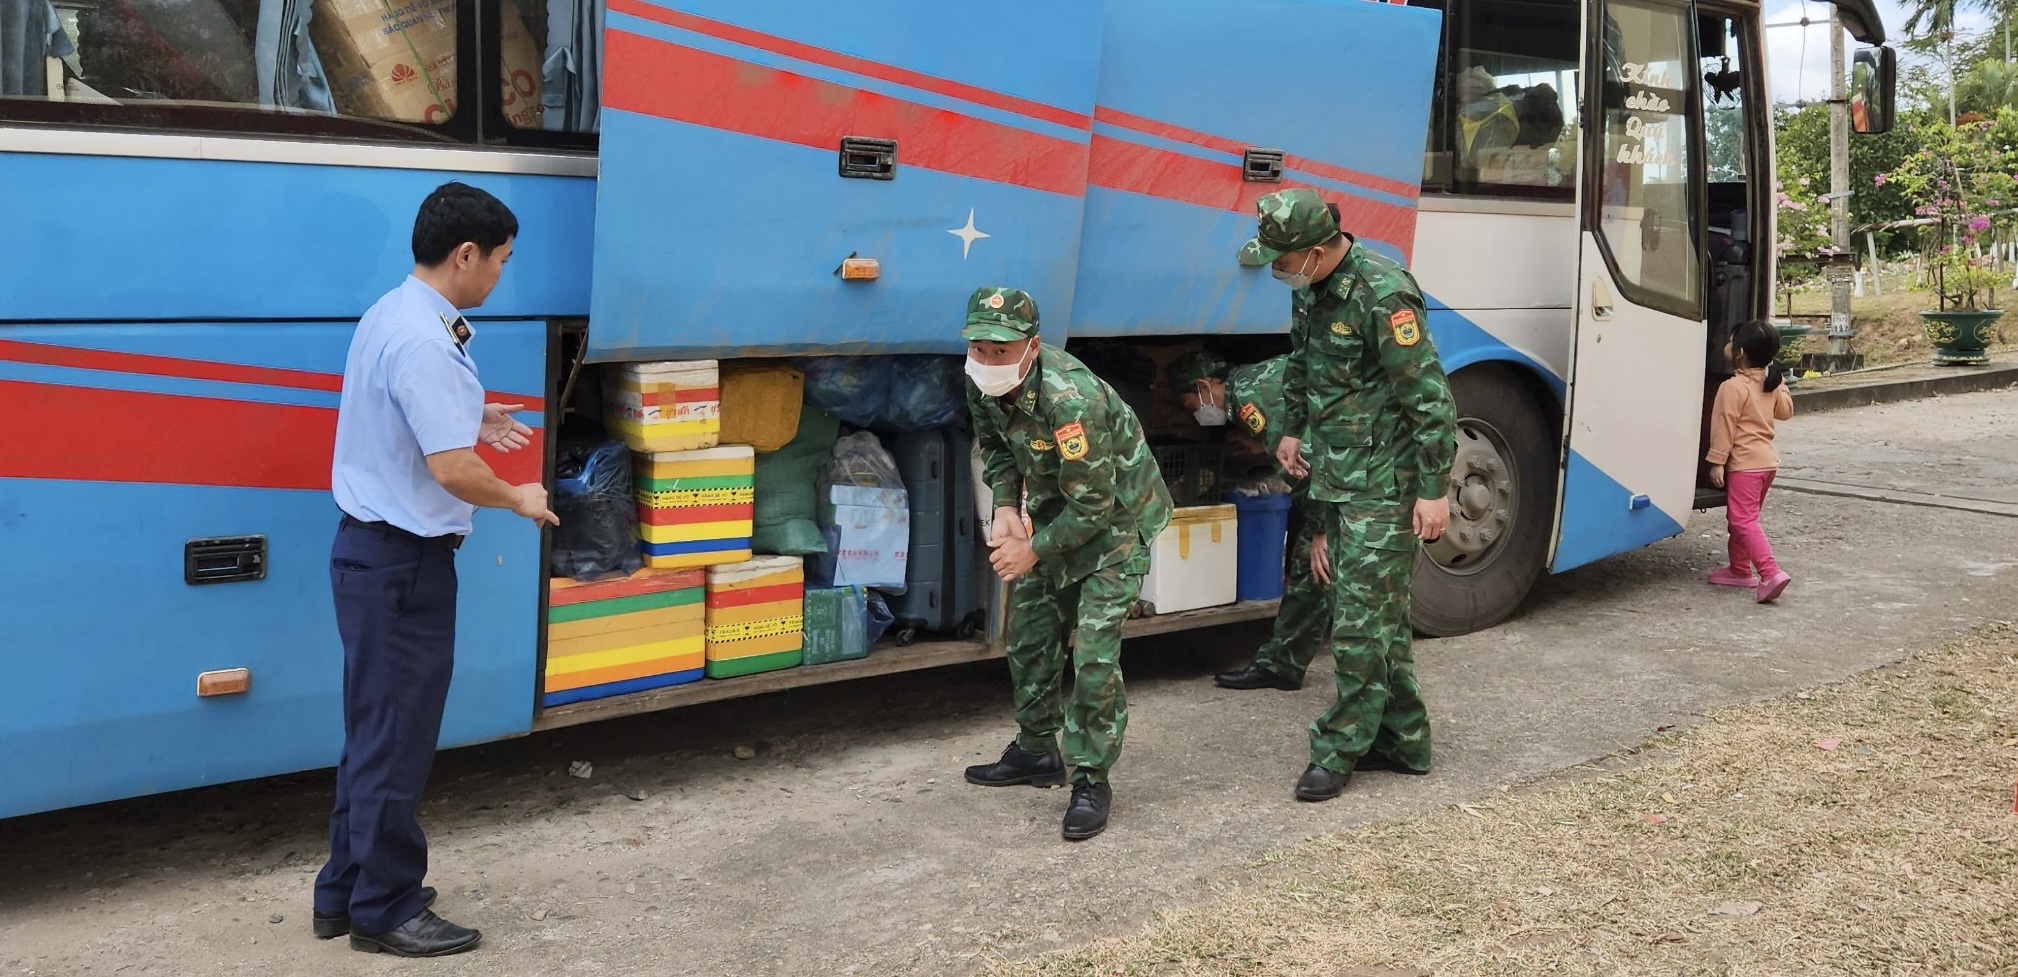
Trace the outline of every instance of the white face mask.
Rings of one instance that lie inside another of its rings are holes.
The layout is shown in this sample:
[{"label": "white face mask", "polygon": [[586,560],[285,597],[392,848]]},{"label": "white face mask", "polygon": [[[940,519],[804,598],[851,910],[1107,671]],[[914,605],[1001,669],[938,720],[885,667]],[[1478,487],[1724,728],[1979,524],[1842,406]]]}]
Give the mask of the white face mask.
[{"label": "white face mask", "polygon": [[1017,388],[1022,381],[1022,366],[1028,357],[1027,352],[1024,359],[1012,364],[989,365],[981,363],[969,356],[965,364],[965,373],[985,396],[1004,396]]},{"label": "white face mask", "polygon": [[1194,417],[1198,424],[1208,427],[1222,426],[1226,424],[1228,416],[1224,406],[1212,404],[1206,399],[1207,395],[1201,391],[1200,395],[1200,406],[1194,413]]},{"label": "white face mask", "polygon": [[1309,287],[1315,279],[1308,273],[1313,269],[1311,264],[1315,257],[1315,251],[1306,252],[1306,258],[1301,269],[1295,273],[1285,273],[1271,267],[1271,272],[1276,279],[1285,283],[1293,288],[1300,289]]}]

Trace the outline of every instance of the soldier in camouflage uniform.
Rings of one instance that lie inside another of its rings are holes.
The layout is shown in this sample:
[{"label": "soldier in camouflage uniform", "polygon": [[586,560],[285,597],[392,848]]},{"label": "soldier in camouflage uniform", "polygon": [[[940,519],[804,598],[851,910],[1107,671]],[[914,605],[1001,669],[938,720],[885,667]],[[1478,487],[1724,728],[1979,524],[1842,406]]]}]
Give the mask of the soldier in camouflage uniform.
[{"label": "soldier in camouflage uniform", "polygon": [[1455,454],[1455,408],[1439,358],[1427,333],[1423,298],[1411,274],[1397,262],[1361,246],[1340,231],[1336,215],[1312,189],[1294,189],[1266,195],[1258,203],[1258,234],[1239,253],[1243,265],[1266,265],[1293,290],[1292,351],[1285,377],[1285,431],[1276,456],[1290,474],[1307,476],[1313,508],[1323,511],[1324,553],[1316,559],[1330,568],[1337,700],[1311,727],[1311,764],[1295,787],[1299,800],[1326,801],[1340,794],[1355,768],[1381,768],[1416,774],[1428,772],[1432,756],[1430,726],[1414,673],[1408,612],[1410,586],[1420,541],[1438,538],[1448,523],[1448,478]]},{"label": "soldier in camouflage uniform", "polygon": [[[1038,341],[1038,311],[1031,297],[1017,289],[984,287],[971,296],[962,337],[969,341],[968,400],[995,514],[990,524],[993,568],[1011,587],[1006,642],[1020,732],[998,762],[967,768],[968,782],[988,786],[1054,786],[1070,779],[1073,789],[1061,830],[1068,841],[1090,838],[1105,829],[1112,800],[1108,772],[1118,757],[1127,723],[1127,704],[1119,662],[1123,625],[1140,592],[1153,540],[1169,522],[1172,504],[1136,416],[1113,389],[1068,353]],[[1069,702],[1060,692],[1068,663],[1073,674]],[[1063,757],[1054,739],[1063,728]]]},{"label": "soldier in camouflage uniform", "polygon": [[1290,476],[1274,456],[1285,429],[1284,382],[1290,356],[1286,355],[1235,368],[1212,352],[1199,351],[1181,357],[1170,366],[1165,380],[1202,426],[1231,425],[1237,440],[1270,459],[1278,473],[1292,481],[1292,542],[1285,587],[1270,640],[1259,649],[1252,664],[1214,676],[1218,686],[1239,690],[1270,688],[1297,691],[1317,649],[1326,643],[1331,621],[1328,584],[1313,573],[1310,557],[1313,540],[1318,536],[1322,518],[1312,515],[1307,480]]}]

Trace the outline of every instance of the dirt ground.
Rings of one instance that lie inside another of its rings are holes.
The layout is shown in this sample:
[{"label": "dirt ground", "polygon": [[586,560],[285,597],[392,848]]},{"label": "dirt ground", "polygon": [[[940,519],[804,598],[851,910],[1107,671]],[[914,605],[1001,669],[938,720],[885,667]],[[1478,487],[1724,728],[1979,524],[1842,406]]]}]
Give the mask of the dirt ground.
[{"label": "dirt ground", "polygon": [[[1724,548],[1720,512],[1700,513],[1682,537],[1543,581],[1519,618],[1485,633],[1418,644],[1421,675],[1436,724],[1438,770],[1423,780],[1367,773],[1338,802],[1297,805],[1289,788],[1306,761],[1303,727],[1331,694],[1320,672],[1300,693],[1216,691],[1207,676],[1251,653],[1263,631],[1244,626],[1133,642],[1126,658],[1133,714],[1111,830],[1082,846],[1057,840],[1064,791],[969,788],[959,767],[995,755],[1012,734],[1005,673],[999,663],[900,675],[581,727],[442,755],[425,812],[443,914],[486,931],[480,951],[433,962],[371,957],[307,935],[309,883],[322,858],[330,778],[319,772],[0,822],[0,974],[243,974],[724,975],[972,973],[1123,934],[1263,878],[1286,845],[1463,805],[1503,804],[1501,790],[1637,749],[1666,727],[1692,728],[1710,711],[1835,682],[2010,618],[2018,592],[2017,526],[2006,516],[1784,491],[1768,499],[1767,526],[1796,582],[1778,605],[1763,607],[1702,582]],[[2018,481],[2018,391],[1802,416],[1783,428],[1782,454],[1819,461],[1841,477],[1938,484],[1945,459],[1986,483]],[[588,780],[567,775],[578,759],[595,765]],[[1952,429],[1978,432],[1967,439],[1923,436]]]},{"label": "dirt ground", "polygon": [[1432,813],[1282,848],[1237,889],[1160,917],[1139,935],[990,969],[997,977],[1164,975],[1413,977],[1435,974],[1646,974],[1725,975],[2018,974],[2018,911],[2011,887],[2018,865],[2018,632],[2008,624],[1839,685],[1716,711],[1695,731],[1663,734],[1594,775],[1577,770],[1531,789],[1506,789]]}]

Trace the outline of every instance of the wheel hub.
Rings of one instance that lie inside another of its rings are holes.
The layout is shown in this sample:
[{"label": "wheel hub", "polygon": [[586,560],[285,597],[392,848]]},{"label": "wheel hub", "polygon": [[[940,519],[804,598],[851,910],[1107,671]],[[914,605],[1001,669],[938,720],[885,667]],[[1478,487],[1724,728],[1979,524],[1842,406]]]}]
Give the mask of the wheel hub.
[{"label": "wheel hub", "polygon": [[1473,573],[1489,564],[1507,538],[1515,517],[1518,483],[1510,452],[1497,430],[1480,421],[1468,418],[1458,421],[1458,449],[1451,477],[1451,506],[1449,527],[1441,538],[1426,545],[1426,551],[1446,572]]}]

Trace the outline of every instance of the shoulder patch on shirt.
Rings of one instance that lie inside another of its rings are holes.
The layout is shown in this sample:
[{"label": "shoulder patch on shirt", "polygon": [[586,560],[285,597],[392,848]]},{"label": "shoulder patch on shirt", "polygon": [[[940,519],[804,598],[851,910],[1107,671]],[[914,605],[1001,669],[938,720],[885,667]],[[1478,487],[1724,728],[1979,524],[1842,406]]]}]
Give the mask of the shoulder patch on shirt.
[{"label": "shoulder patch on shirt", "polygon": [[1061,457],[1067,461],[1078,461],[1086,456],[1088,449],[1087,437],[1082,424],[1076,421],[1057,429],[1054,433],[1057,440],[1057,447]]},{"label": "shoulder patch on shirt", "polygon": [[1390,326],[1395,342],[1402,347],[1411,347],[1418,344],[1422,337],[1421,326],[1413,309],[1404,308],[1394,311],[1390,316]]},{"label": "shoulder patch on shirt", "polygon": [[1266,419],[1264,414],[1255,404],[1247,403],[1240,408],[1239,415],[1243,422],[1253,433],[1260,434],[1266,429]]},{"label": "shoulder patch on shirt", "polygon": [[447,314],[440,314],[440,318],[451,339],[459,346],[466,346],[473,336],[473,330],[465,318],[459,315],[451,317]]}]

